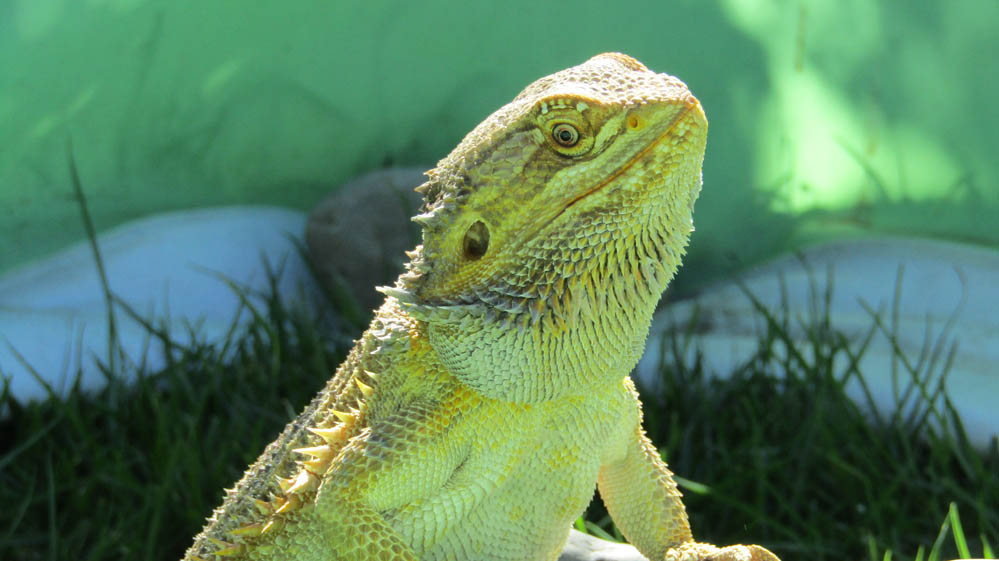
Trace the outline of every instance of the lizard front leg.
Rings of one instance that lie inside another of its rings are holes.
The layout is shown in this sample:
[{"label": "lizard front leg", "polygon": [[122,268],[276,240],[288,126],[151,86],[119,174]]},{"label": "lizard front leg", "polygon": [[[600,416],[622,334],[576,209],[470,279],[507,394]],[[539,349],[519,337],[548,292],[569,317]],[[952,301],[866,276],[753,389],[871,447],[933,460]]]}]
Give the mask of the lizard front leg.
[{"label": "lizard front leg", "polygon": [[[384,419],[363,432],[346,446],[323,478],[315,499],[315,512],[322,525],[325,541],[334,545],[331,559],[338,561],[418,561],[422,552],[433,540],[422,535],[400,521],[399,513],[412,511],[446,493],[445,484],[460,479],[454,472],[465,456],[464,448],[456,444],[447,446],[442,437],[448,430],[445,420],[453,411],[424,411],[416,406]],[[434,520],[444,529],[453,521],[438,513]]]},{"label": "lizard front leg", "polygon": [[[397,490],[420,489],[415,485],[408,488],[406,484],[416,473],[399,473],[391,467],[400,463],[399,456],[406,456],[406,450],[393,449],[382,440],[372,438],[372,432],[366,431],[345,446],[330,469],[324,473],[312,506],[306,514],[308,522],[297,529],[296,537],[310,546],[310,555],[295,557],[293,548],[287,549],[288,558],[333,561],[364,561],[372,559],[383,561],[419,561],[419,555],[383,515],[385,500],[378,495],[389,495],[392,500],[403,502],[411,498],[404,493],[386,492],[380,482],[387,476],[398,481]],[[412,467],[418,472],[423,465],[418,464]]]},{"label": "lizard front leg", "polygon": [[364,561],[375,559],[386,561],[419,561],[418,556],[389,525],[382,515],[352,495],[350,489],[344,486],[334,489],[332,485],[321,494],[321,500],[317,500],[317,517],[322,525],[325,541],[331,545],[327,559],[338,561]]},{"label": "lizard front leg", "polygon": [[682,561],[710,560],[715,561],[779,561],[776,556],[761,546],[753,545],[738,545],[721,548],[705,543],[694,542],[681,496],[671,473],[655,448],[641,429],[639,412],[638,418],[625,441],[614,448],[614,453],[607,457],[599,469],[598,488],[602,499],[621,533],[644,555],[653,560]]}]

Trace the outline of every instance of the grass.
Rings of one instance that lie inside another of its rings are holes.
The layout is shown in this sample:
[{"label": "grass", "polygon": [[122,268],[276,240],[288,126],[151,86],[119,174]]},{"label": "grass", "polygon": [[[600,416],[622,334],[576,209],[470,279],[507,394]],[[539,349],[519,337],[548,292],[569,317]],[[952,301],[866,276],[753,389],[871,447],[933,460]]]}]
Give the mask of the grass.
[{"label": "grass", "polygon": [[[790,342],[780,319],[771,316],[771,329],[761,336],[757,358],[726,381],[705,377],[696,363],[664,362],[662,391],[644,394],[647,430],[680,478],[697,538],[722,543],[765,542],[786,559],[944,559],[969,554],[991,556],[999,535],[999,453],[975,451],[965,440],[954,412],[945,430],[934,430],[924,414],[878,418],[843,396],[843,383],[858,372],[830,372],[835,353],[860,353],[838,335],[817,325],[809,348],[786,354],[777,350]],[[0,421],[0,523],[0,559],[177,559],[228,486],[322,385],[344,355],[358,328],[335,324],[327,314],[288,310],[272,294],[245,329],[233,334],[226,351],[205,344],[179,350],[175,360],[159,373],[138,373],[138,382],[125,384],[121,372],[108,371],[108,386],[94,395],[74,389],[67,396],[24,405],[3,390],[0,405],[10,413]],[[596,501],[588,515],[593,531],[615,532]],[[682,333],[663,342],[671,346],[684,345]]]},{"label": "grass", "polygon": [[[663,363],[663,389],[645,396],[647,429],[679,475],[697,537],[721,543],[756,541],[768,544],[786,559],[944,559],[968,554],[993,557],[999,531],[999,454],[973,450],[962,437],[956,419],[948,431],[931,430],[923,415],[877,419],[843,396],[842,387],[850,372],[839,377],[828,371],[833,354],[854,352],[837,334],[815,331],[814,349],[788,354],[774,351],[787,341],[780,320],[772,317],[771,331],[762,336],[757,358],[727,381],[706,378],[695,364]],[[11,413],[0,422],[0,499],[6,506],[0,515],[0,559],[176,559],[230,484],[320,386],[346,352],[353,331],[328,327],[331,318],[287,309],[272,296],[245,329],[233,335],[228,352],[205,344],[184,349],[162,373],[140,373],[137,383],[124,384],[119,373],[108,372],[108,387],[94,395],[72,390],[67,397],[22,405],[5,390],[0,401]],[[595,533],[615,533],[596,502],[587,527]],[[669,346],[683,345],[682,333],[665,341]]]},{"label": "grass", "polygon": [[[946,368],[947,346],[938,344],[921,360],[898,358],[908,386],[906,415],[880,416],[844,396],[844,383],[863,374],[855,369],[866,343],[852,342],[830,328],[828,314],[820,305],[803,343],[788,336],[793,318],[759,308],[768,322],[754,359],[725,380],[706,377],[698,360],[682,362],[686,334],[674,333],[660,343],[677,352],[663,353],[661,389],[643,391],[647,430],[679,477],[696,537],[717,543],[753,542],[766,544],[785,559],[882,561],[894,559],[927,561],[974,556],[994,558],[999,538],[999,446],[981,452],[968,444],[955,411],[930,406],[935,388],[926,388],[927,368]],[[106,363],[107,386],[96,394],[73,390],[36,403],[19,403],[4,385],[0,398],[0,470],[0,560],[178,559],[228,486],[323,385],[361,330],[360,322],[339,320],[350,304],[338,298],[308,311],[286,308],[272,291],[257,305],[245,300],[253,319],[220,347],[203,344],[184,347],[171,343],[156,325],[149,325],[152,335],[176,351],[167,367],[159,372],[136,371],[137,380],[126,384],[125,360]],[[601,536],[620,537],[597,500],[577,525]],[[839,373],[833,368],[837,356],[846,356],[851,366]],[[870,334],[891,329],[874,316]]]},{"label": "grass", "polygon": [[0,422],[0,496],[7,506],[0,514],[0,559],[177,559],[220,498],[223,487],[233,484],[244,468],[315,393],[345,354],[349,341],[321,334],[318,318],[285,309],[271,298],[259,319],[231,339],[229,351],[202,344],[182,351],[162,373],[140,374],[136,383],[126,385],[119,374],[108,372],[109,382],[105,390],[92,395],[73,389],[67,397],[26,404],[18,403],[6,390],[0,398],[0,406],[10,408],[10,414]]},{"label": "grass", "polygon": [[[757,306],[768,328],[760,335],[755,357],[725,381],[704,376],[698,359],[689,364],[678,360],[689,337],[673,332],[663,342],[662,389],[643,391],[647,430],[677,474],[697,537],[720,544],[751,540],[769,544],[786,559],[947,559],[970,554],[992,558],[999,535],[999,451],[995,439],[985,453],[969,445],[957,413],[946,399],[942,409],[933,403],[941,387],[930,387],[929,381],[948,366],[953,350],[943,332],[920,357],[897,356],[900,410],[891,415],[878,415],[869,397],[867,407],[846,398],[844,388],[851,379],[864,380],[857,366],[872,336],[879,332],[894,339],[891,324],[872,311],[871,329],[860,341],[851,341],[831,328],[829,316],[830,293],[818,298],[812,319],[803,320]],[[804,321],[806,341],[791,339],[792,323]],[[613,533],[603,511],[588,514]],[[833,365],[846,363],[847,367],[838,373]]]}]

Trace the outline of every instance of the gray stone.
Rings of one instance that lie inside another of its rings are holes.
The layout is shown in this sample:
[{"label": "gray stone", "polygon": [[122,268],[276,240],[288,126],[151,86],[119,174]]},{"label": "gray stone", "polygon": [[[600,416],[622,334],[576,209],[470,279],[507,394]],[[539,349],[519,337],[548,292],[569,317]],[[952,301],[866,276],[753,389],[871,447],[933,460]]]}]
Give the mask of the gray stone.
[{"label": "gray stone", "polygon": [[412,190],[426,179],[423,173],[427,168],[398,168],[379,170],[354,179],[325,198],[309,215],[306,230],[306,241],[320,280],[324,287],[336,295],[346,294],[363,311],[375,309],[384,299],[373,287],[393,283],[407,260],[404,253],[420,242],[419,227],[410,220],[422,203],[422,197]]}]

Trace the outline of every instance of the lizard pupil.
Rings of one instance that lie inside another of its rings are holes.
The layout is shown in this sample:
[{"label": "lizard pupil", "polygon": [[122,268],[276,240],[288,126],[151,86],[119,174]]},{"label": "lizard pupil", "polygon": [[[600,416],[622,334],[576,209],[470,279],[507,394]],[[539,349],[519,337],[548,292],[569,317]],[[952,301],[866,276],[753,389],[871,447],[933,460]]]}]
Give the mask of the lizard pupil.
[{"label": "lizard pupil", "polygon": [[564,123],[562,123],[555,126],[552,131],[553,139],[559,144],[566,147],[571,147],[578,143],[579,139],[579,133],[577,129],[571,125]]},{"label": "lizard pupil", "polygon": [[487,252],[489,241],[489,231],[487,226],[481,221],[477,221],[470,226],[465,235],[463,242],[463,251],[464,255],[467,259],[476,260],[482,257]]}]

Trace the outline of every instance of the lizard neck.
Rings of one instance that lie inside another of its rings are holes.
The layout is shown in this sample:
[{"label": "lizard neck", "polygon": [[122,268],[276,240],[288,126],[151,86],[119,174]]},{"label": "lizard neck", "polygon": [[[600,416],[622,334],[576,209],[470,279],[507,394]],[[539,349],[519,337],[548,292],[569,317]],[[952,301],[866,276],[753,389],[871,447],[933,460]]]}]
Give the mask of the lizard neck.
[{"label": "lizard neck", "polygon": [[466,306],[450,312],[452,317],[440,320],[435,313],[422,325],[431,347],[445,369],[471,388],[487,397],[507,401],[529,403],[557,399],[570,395],[588,393],[593,387],[608,383],[617,383],[631,371],[641,356],[655,307],[672,272],[665,267],[646,267],[644,279],[637,283],[635,271],[629,266],[596,277],[576,276],[558,283],[559,293],[539,297],[528,306],[532,309],[517,313],[505,312],[490,306]]}]

